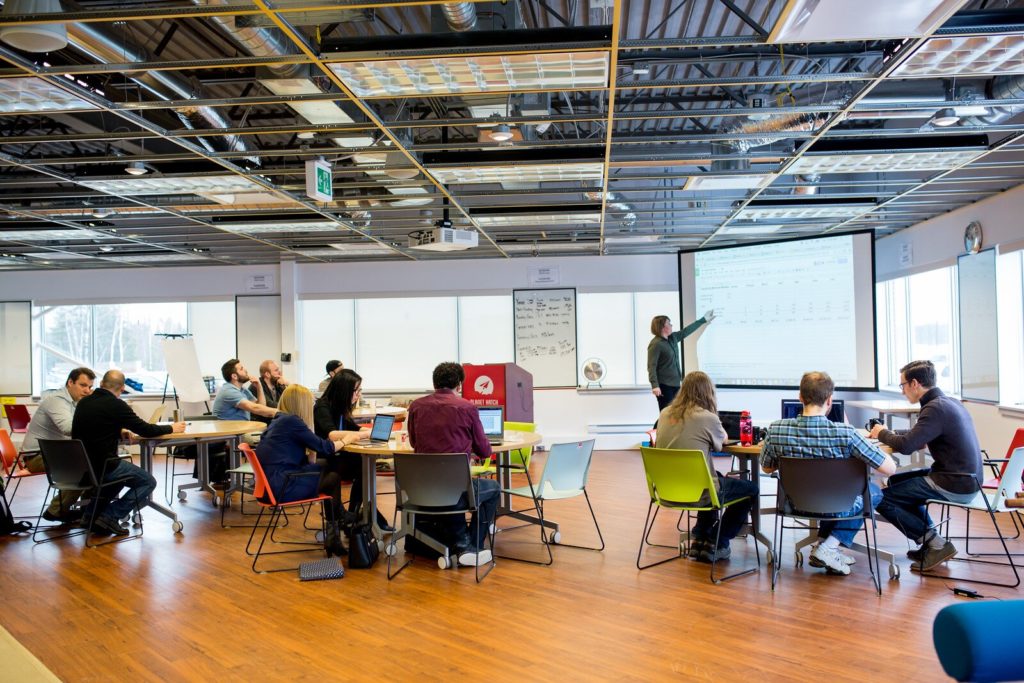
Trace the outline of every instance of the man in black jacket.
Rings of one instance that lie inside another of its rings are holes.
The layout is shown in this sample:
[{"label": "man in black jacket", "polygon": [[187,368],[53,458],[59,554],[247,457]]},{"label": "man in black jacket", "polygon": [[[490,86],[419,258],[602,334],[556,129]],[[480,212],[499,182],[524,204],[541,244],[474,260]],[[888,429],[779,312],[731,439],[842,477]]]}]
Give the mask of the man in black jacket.
[{"label": "man in black jacket", "polygon": [[127,478],[129,492],[119,498],[113,498],[121,490],[104,489],[104,496],[110,495],[111,499],[100,511],[94,524],[97,529],[119,535],[128,535],[127,527],[120,521],[129,515],[137,502],[140,506],[146,504],[157,483],[152,475],[129,461],[118,458],[118,446],[123,429],[148,438],[185,431],[185,422],[176,422],[172,426],[151,424],[142,419],[119,397],[124,390],[125,378],[121,371],[111,370],[105,373],[98,389],[78,403],[72,424],[71,437],[82,441],[97,478],[104,482]]},{"label": "man in black jacket", "polygon": [[938,534],[925,510],[924,503],[930,499],[966,503],[974,498],[982,483],[982,463],[980,447],[970,415],[959,400],[948,397],[936,385],[936,371],[931,361],[914,361],[901,368],[901,391],[910,403],[920,403],[921,408],[917,421],[908,432],[895,432],[876,425],[869,435],[900,453],[909,454],[927,446],[934,461],[931,469],[892,477],[876,510],[910,539],[920,544],[920,548],[907,552],[912,561],[911,570],[927,571],[955,556],[957,551],[954,545]]}]

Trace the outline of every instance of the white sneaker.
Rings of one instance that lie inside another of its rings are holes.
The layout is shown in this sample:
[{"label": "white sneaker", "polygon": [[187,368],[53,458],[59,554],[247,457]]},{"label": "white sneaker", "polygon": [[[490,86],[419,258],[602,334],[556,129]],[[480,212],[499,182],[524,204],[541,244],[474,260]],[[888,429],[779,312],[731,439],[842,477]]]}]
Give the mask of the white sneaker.
[{"label": "white sneaker", "polygon": [[458,560],[459,565],[467,567],[482,566],[492,561],[492,551],[489,549],[484,549],[477,552],[465,552],[459,555]]},{"label": "white sneaker", "polygon": [[843,555],[837,550],[828,548],[822,545],[817,545],[811,550],[809,563],[813,566],[826,568],[829,573],[841,575],[849,575],[851,571],[847,557]]}]

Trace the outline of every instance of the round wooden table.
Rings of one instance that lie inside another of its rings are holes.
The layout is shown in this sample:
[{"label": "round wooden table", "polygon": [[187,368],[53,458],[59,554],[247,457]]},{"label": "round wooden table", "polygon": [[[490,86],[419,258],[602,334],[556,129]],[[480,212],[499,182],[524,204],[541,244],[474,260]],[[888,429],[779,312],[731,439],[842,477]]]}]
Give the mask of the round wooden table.
[{"label": "round wooden table", "polygon": [[[229,454],[232,469],[238,465],[237,443],[242,435],[262,432],[268,427],[265,423],[254,421],[217,420],[186,421],[186,430],[181,433],[173,433],[151,438],[139,438],[141,466],[148,472],[153,473],[153,455],[157,447],[183,445],[195,445],[197,450],[198,482],[179,486],[179,499],[184,500],[186,489],[200,489],[205,490],[216,496],[216,492],[209,484],[209,443],[226,442],[230,443]],[[180,532],[183,527],[176,514],[172,509],[154,501],[152,497],[147,505],[173,520],[172,527],[175,532]],[[165,422],[159,424],[172,424]]]}]

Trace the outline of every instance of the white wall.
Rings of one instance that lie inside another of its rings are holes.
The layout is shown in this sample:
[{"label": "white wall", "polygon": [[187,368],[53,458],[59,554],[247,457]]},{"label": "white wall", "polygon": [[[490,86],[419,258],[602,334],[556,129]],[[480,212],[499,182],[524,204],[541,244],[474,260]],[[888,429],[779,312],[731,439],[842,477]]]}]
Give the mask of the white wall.
[{"label": "white wall", "polygon": [[[876,242],[876,276],[881,280],[955,264],[957,256],[964,253],[963,232],[971,221],[980,221],[984,237],[983,248],[999,245],[1002,252],[1012,249],[1020,249],[1024,240],[1024,230],[1021,226],[1021,216],[1024,211],[1024,184],[982,201],[936,217],[882,239]],[[993,457],[1002,457],[1015,430],[1024,425],[1024,414],[981,403],[968,403],[967,407],[974,421],[982,447]],[[900,255],[905,245],[909,245],[912,253],[912,264],[900,265]],[[901,398],[896,395],[886,395],[885,398]],[[865,398],[876,398],[882,395],[872,395]]]}]

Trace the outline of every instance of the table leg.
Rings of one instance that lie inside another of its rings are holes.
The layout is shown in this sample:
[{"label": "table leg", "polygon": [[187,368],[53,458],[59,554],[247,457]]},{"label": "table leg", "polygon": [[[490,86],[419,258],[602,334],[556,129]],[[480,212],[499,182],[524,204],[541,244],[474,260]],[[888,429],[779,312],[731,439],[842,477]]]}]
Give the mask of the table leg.
[{"label": "table leg", "polygon": [[376,455],[361,454],[363,503],[361,510],[362,515],[360,523],[370,525],[373,535],[378,539],[383,538],[383,534],[377,523],[376,514]]},{"label": "table leg", "polygon": [[[150,474],[153,474],[153,457],[156,446],[153,442],[143,439],[140,443],[140,459],[141,467]],[[151,496],[146,505],[173,521],[172,527],[176,532],[181,530],[181,524],[175,511],[168,507],[158,502]]]}]

